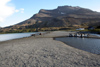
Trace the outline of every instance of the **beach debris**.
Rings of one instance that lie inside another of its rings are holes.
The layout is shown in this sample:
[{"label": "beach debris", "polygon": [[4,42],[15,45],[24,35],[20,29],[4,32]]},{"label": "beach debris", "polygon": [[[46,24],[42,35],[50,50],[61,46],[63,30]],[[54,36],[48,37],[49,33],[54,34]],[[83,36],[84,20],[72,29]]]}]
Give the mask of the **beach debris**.
[{"label": "beach debris", "polygon": [[41,35],[42,35],[42,33],[38,34]]},{"label": "beach debris", "polygon": [[70,33],[69,32],[69,37],[73,37],[74,36]]},{"label": "beach debris", "polygon": [[77,33],[76,34],[75,32],[74,37],[77,37]]},{"label": "beach debris", "polygon": [[35,36],[35,34],[31,34],[31,36]]},{"label": "beach debris", "polygon": [[89,34],[87,34],[87,37],[89,37]]},{"label": "beach debris", "polygon": [[81,37],[81,38],[85,37],[89,37],[89,34],[87,33],[69,33],[69,37]]}]

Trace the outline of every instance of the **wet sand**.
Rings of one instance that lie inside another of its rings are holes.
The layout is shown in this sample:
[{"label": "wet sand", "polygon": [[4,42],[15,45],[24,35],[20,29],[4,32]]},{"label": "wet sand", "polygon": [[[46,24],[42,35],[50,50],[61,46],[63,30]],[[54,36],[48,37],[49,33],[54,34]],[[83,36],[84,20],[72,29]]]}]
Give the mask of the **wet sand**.
[{"label": "wet sand", "polygon": [[87,52],[71,47],[64,43],[63,42],[54,40],[53,37],[68,36],[70,32],[58,31],[54,31],[56,32],[51,32],[47,34],[43,35],[36,36],[34,37],[35,36],[24,38],[18,39],[2,42],[0,42],[0,67],[100,67],[100,56],[98,55]]}]

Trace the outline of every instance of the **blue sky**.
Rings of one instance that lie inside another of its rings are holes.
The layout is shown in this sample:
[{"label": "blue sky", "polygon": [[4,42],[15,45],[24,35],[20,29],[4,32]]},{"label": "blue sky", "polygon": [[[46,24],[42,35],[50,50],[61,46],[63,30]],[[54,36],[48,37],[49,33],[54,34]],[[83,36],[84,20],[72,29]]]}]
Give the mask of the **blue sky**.
[{"label": "blue sky", "polygon": [[37,12],[41,9],[54,9],[58,7],[59,6],[69,5],[70,6],[79,6],[84,8],[88,8],[92,10],[100,12],[100,3],[99,5],[100,1],[100,0],[0,0],[0,26],[3,27],[11,25],[16,24],[27,19],[28,19],[36,13],[39,13]]}]

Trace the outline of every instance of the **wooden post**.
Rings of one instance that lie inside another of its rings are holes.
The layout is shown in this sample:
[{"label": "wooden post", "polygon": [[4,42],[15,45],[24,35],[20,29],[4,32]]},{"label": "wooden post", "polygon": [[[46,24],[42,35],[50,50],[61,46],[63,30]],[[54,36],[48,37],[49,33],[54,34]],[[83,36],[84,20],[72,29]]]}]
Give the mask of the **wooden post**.
[{"label": "wooden post", "polygon": [[73,36],[70,32],[69,37],[73,37]]},{"label": "wooden post", "polygon": [[89,34],[87,34],[87,37],[89,37]]},{"label": "wooden post", "polygon": [[80,37],[82,38],[82,36],[83,38],[82,33]]},{"label": "wooden post", "polygon": [[77,37],[77,32],[75,35],[74,33],[74,37]]}]

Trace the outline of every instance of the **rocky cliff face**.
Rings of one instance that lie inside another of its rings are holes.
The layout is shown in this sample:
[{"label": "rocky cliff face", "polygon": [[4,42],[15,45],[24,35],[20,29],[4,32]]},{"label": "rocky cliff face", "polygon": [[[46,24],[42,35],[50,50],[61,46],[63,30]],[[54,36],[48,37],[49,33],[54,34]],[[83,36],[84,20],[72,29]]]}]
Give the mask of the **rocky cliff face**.
[{"label": "rocky cliff face", "polygon": [[17,24],[6,28],[32,28],[30,27],[34,28],[37,27],[41,28],[46,27],[67,27],[77,25],[85,25],[89,26],[93,25],[91,26],[96,25],[100,25],[100,13],[98,12],[93,11],[89,9],[79,7],[65,6],[59,6],[58,8],[53,10],[48,10],[42,9],[39,11],[40,12],[34,15],[29,19],[19,23],[20,24]]}]

